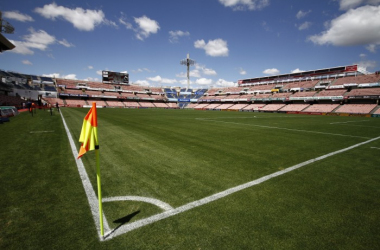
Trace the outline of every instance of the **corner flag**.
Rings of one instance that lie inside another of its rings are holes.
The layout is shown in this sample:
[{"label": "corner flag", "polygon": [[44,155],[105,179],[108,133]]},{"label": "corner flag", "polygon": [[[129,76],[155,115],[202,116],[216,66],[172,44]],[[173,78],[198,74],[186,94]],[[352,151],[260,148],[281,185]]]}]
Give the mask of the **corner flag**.
[{"label": "corner flag", "polygon": [[82,142],[79,153],[77,159],[78,159],[84,155],[87,151],[94,150],[94,149],[99,147],[98,139],[97,126],[97,115],[96,104],[95,101],[92,105],[92,107],[85,117],[83,123],[81,132],[79,140],[79,142]]},{"label": "corner flag", "polygon": [[99,159],[99,146],[97,128],[97,115],[96,104],[97,103],[93,102],[92,107],[87,114],[84,119],[80,136],[79,140],[82,144],[79,151],[77,159],[83,156],[86,152],[91,150],[95,150],[96,159],[97,179],[98,192],[99,212],[99,219],[100,225],[101,235],[104,236],[103,215],[102,203],[101,186],[100,168]]}]

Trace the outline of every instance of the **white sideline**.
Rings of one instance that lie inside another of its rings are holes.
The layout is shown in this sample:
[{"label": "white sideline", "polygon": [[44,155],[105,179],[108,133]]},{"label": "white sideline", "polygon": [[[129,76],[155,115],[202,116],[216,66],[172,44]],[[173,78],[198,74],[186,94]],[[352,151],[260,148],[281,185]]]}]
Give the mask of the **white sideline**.
[{"label": "white sideline", "polygon": [[[78,152],[75,146],[75,144],[66,123],[64,118],[62,112],[60,112],[63,123],[70,143],[73,155],[76,160],[76,162],[80,177],[82,181],[85,192],[89,202],[90,208],[95,224],[98,234],[99,240],[103,240],[101,235],[100,226],[99,212],[98,205],[98,200],[88,176],[81,159],[76,159],[78,155]],[[110,231],[110,229],[106,218],[103,212],[103,222],[104,230],[106,233]]]},{"label": "white sideline", "polygon": [[237,186],[204,198],[184,205],[174,209],[166,211],[160,214],[155,215],[129,224],[124,225],[116,229],[109,234],[105,236],[105,240],[108,240],[141,227],[154,223],[161,220],[175,215],[189,210],[193,208],[198,207],[227,196],[234,193],[245,189],[261,183],[294,170],[315,162],[329,157],[337,154],[342,153],[355,148],[379,139],[380,139],[380,136],[343,149],[339,150],[333,152],[301,163],[277,172],[271,174],[260,178],[250,182]]},{"label": "white sideline", "polygon": [[313,131],[296,129],[286,128],[271,126],[262,125],[250,124],[245,124],[241,123],[233,122],[220,121],[211,119],[203,119],[195,118],[197,119],[205,121],[209,121],[219,123],[235,124],[245,126],[251,126],[265,128],[276,129],[292,131],[301,132],[312,133],[328,135],[341,136],[345,137],[349,137],[365,139],[369,139],[369,137],[365,137],[348,135],[332,133],[329,133],[317,131]]}]

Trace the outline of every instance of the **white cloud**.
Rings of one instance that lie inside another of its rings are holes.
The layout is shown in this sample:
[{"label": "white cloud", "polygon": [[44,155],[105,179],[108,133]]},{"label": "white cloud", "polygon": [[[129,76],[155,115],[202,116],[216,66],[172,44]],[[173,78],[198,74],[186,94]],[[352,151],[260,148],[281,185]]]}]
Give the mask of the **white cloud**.
[{"label": "white cloud", "polygon": [[66,47],[73,47],[75,46],[71,43],[70,43],[65,39],[62,40],[57,42],[60,44]]},{"label": "white cloud", "polygon": [[208,68],[207,69],[204,65],[196,64],[195,63],[195,67],[197,71],[195,72],[199,73],[201,72],[202,74],[207,75],[217,75],[216,71],[212,69]]},{"label": "white cloud", "polygon": [[93,69],[93,66],[89,65],[88,68],[89,69]]},{"label": "white cloud", "polygon": [[35,20],[30,16],[25,14],[23,14],[18,11],[6,11],[4,12],[3,13],[3,17],[6,18],[16,20],[22,22],[31,22]]},{"label": "white cloud", "polygon": [[269,0],[220,0],[218,1],[226,7],[230,7],[234,10],[247,10],[245,9],[252,10],[258,10],[263,8],[269,5]]},{"label": "white cloud", "polygon": [[366,56],[366,54],[362,53],[359,55],[361,58],[365,58]]},{"label": "white cloud", "polygon": [[42,74],[42,76],[56,78],[61,78],[59,73],[54,73],[50,74]]},{"label": "white cloud", "polygon": [[208,85],[212,84],[212,79],[200,78],[196,80],[195,83],[201,85]]},{"label": "white cloud", "polygon": [[242,68],[240,68],[239,72],[241,75],[245,75],[248,73]]},{"label": "white cloud", "polygon": [[293,73],[297,73],[304,72],[304,70],[301,70],[298,68],[295,69],[290,72]]},{"label": "white cloud", "polygon": [[150,83],[148,81],[144,80],[138,80],[134,82],[134,84],[144,86],[150,86]]},{"label": "white cloud", "polygon": [[300,10],[296,15],[297,19],[300,19],[304,17],[310,13],[311,11],[312,10],[306,11],[304,11]]},{"label": "white cloud", "polygon": [[[10,52],[22,54],[26,55],[27,54],[31,55],[35,52],[31,49],[38,49],[43,51],[47,50],[49,46],[56,43],[57,41],[55,37],[47,33],[46,31],[42,30],[40,30],[36,31],[32,28],[29,29],[30,34],[23,36],[23,41],[15,41],[11,40],[11,42],[17,47]],[[63,39],[62,41],[58,41],[58,43],[64,45],[64,46],[69,47],[73,46],[72,44]]]},{"label": "white cloud", "polygon": [[280,71],[278,69],[274,68],[270,69],[267,69],[262,72],[265,74],[272,75],[276,75],[280,73]]},{"label": "white cloud", "polygon": [[376,44],[368,44],[370,45],[366,46],[366,49],[371,52],[374,53],[376,53]]},{"label": "white cloud", "polygon": [[195,48],[204,49],[207,55],[214,57],[223,56],[228,56],[229,51],[227,46],[227,42],[221,39],[209,40],[207,45],[203,39],[202,40],[198,40],[194,42],[194,46]]},{"label": "white cloud", "polygon": [[22,63],[26,65],[34,65],[28,60],[23,60]]},{"label": "white cloud", "polygon": [[310,22],[306,22],[302,23],[301,25],[299,25],[298,29],[300,30],[304,30],[309,28],[310,27],[312,23]]},{"label": "white cloud", "polygon": [[101,75],[102,75],[102,70],[98,70],[97,69],[96,74]]},{"label": "white cloud", "polygon": [[380,3],[380,0],[340,0],[340,10],[347,10],[358,7],[359,6],[363,4],[375,5]]},{"label": "white cloud", "polygon": [[87,31],[92,31],[98,25],[105,21],[105,16],[102,10],[93,10],[78,8],[73,9],[67,8],[63,6],[59,6],[55,3],[51,3],[43,6],[42,8],[36,8],[35,11],[44,17],[48,19],[54,20],[57,18],[62,18],[67,21],[73,24],[74,27],[80,30]]},{"label": "white cloud", "polygon": [[9,51],[11,52],[26,55],[32,55],[35,53],[29,47],[24,44],[24,42],[19,41],[9,40],[11,43],[15,45],[15,48],[12,50]]},{"label": "white cloud", "polygon": [[154,77],[148,77],[147,80],[149,80],[153,82],[162,83],[169,84],[173,84],[177,82],[177,80],[175,79],[162,78],[162,77],[158,75]]},{"label": "white cloud", "polygon": [[351,9],[340,16],[332,20],[327,30],[318,35],[311,36],[307,39],[319,45],[331,44],[337,46],[370,45],[369,49],[375,49],[375,45],[380,45],[380,32],[376,32],[380,30],[380,6],[365,6],[355,9]]},{"label": "white cloud", "polygon": [[169,41],[172,43],[177,43],[180,37],[187,36],[191,35],[190,34],[188,31],[184,31],[178,30],[176,31],[169,31]]},{"label": "white cloud", "polygon": [[237,86],[237,84],[233,82],[227,81],[223,79],[220,79],[215,82],[217,86],[226,87],[232,87]]},{"label": "white cloud", "polygon": [[377,62],[375,61],[368,60],[364,60],[356,63],[354,63],[361,67],[364,67],[366,69],[375,69],[373,68],[377,67]]},{"label": "white cloud", "polygon": [[151,19],[144,15],[144,16],[138,18],[134,18],[134,20],[138,26],[136,37],[140,40],[144,40],[146,38],[150,36],[150,34],[154,34],[157,33],[160,28],[159,23],[156,21]]}]

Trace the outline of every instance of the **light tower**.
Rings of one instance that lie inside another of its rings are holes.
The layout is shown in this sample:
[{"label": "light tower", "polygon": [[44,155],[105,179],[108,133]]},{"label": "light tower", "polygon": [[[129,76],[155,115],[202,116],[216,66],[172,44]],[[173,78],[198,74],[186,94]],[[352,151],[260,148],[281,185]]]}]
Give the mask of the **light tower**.
[{"label": "light tower", "polygon": [[187,54],[187,58],[180,61],[181,66],[182,65],[186,65],[187,67],[187,87],[189,90],[190,86],[190,79],[189,72],[190,66],[193,66],[196,62],[193,60],[189,58],[189,54]]}]

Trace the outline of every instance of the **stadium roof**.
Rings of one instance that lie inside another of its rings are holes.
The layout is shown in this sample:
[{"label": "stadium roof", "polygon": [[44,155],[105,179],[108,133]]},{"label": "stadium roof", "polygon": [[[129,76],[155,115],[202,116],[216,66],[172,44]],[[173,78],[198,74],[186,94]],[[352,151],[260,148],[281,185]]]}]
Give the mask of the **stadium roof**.
[{"label": "stadium roof", "polygon": [[13,44],[6,38],[0,33],[0,52],[7,51],[5,50],[10,50],[15,48],[15,45]]},{"label": "stadium roof", "polygon": [[316,70],[307,71],[292,73],[279,75],[262,77],[245,79],[241,80],[238,81],[239,84],[250,83],[266,81],[278,81],[290,79],[298,79],[312,77],[316,77],[326,75],[337,74],[347,72],[357,72],[358,70],[358,66],[356,65],[351,65],[347,66],[343,66],[328,68]]}]

